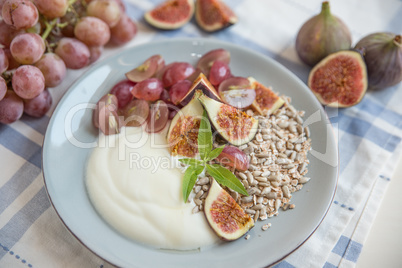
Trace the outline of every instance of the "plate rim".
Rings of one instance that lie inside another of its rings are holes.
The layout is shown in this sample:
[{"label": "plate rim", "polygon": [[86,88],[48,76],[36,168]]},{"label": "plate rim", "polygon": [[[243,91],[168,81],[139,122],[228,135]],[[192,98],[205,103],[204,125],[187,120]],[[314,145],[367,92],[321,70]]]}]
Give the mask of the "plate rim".
[{"label": "plate rim", "polygon": [[[155,39],[136,45],[125,48],[116,53],[113,53],[100,61],[87,68],[69,87],[60,99],[52,113],[44,135],[42,149],[42,161],[41,166],[46,193],[52,206],[65,228],[85,247],[91,252],[101,259],[111,264],[119,266],[118,264],[100,254],[84,242],[82,238],[75,234],[73,230],[69,227],[64,218],[56,207],[48,188],[48,185],[45,173],[45,148],[49,139],[51,128],[54,123],[55,114],[58,113],[65,101],[78,85],[85,79],[87,75],[101,66],[113,61],[113,59],[125,54],[128,51],[135,50],[151,44],[156,45],[166,43],[173,43],[194,42],[205,43],[213,45],[220,45],[228,47],[232,47],[251,54],[264,58],[265,61],[268,61],[288,76],[295,80],[313,96],[314,96],[303,81],[298,76],[274,59],[260,52],[254,51],[248,48],[235,43],[231,43],[218,39],[210,39],[199,37],[181,37],[183,38],[165,39]],[[325,209],[325,213],[319,217],[320,219],[313,229],[303,239],[295,248],[284,254],[275,261],[266,265],[269,267],[272,266],[282,261],[297,250],[309,240],[312,235],[316,232],[326,217],[333,203],[338,186],[339,178],[339,154],[336,149],[336,173],[334,180],[334,186],[332,190],[331,197]],[[330,122],[328,115],[315,97],[314,101],[319,104],[320,112],[326,117],[321,120],[331,123]],[[334,146],[338,150],[338,145],[336,141],[332,124],[330,124],[331,135]]]}]

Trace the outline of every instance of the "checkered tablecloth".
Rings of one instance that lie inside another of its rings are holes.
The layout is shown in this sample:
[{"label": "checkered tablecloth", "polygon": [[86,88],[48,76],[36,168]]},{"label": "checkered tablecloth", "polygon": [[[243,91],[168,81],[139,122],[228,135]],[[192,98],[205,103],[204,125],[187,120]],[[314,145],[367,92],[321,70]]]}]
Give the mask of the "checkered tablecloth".
[{"label": "checkered tablecloth", "polygon": [[[275,267],[353,267],[359,261],[359,256],[400,154],[402,134],[402,83],[382,91],[369,91],[360,104],[348,109],[326,109],[336,134],[339,146],[340,164],[340,174],[338,188],[332,205],[324,221],[308,241],[295,252],[279,263]],[[108,267],[112,266],[88,250],[65,228],[48,200],[41,171],[41,148],[47,125],[51,116],[51,111],[42,119],[33,119],[27,116],[10,125],[0,125],[0,267]],[[146,24],[143,19],[144,12],[158,4],[161,0],[125,0],[128,15],[138,23],[139,31],[135,39],[125,46],[129,47],[159,39],[169,39],[177,37],[200,37],[218,39],[246,47],[273,58],[297,75],[302,81],[306,82],[310,68],[300,62],[295,51],[295,38],[299,28],[307,19],[320,12],[321,0],[286,0],[276,1],[246,0],[225,0],[239,17],[239,22],[226,30],[211,34],[200,31],[193,21],[176,31],[157,31]],[[402,0],[365,0],[337,0],[330,3],[333,12],[347,24],[352,32],[354,44],[362,37],[370,33],[384,31],[402,34]],[[69,70],[67,77],[61,85],[50,90],[54,100],[53,108],[69,87],[86,69],[75,71]],[[112,55],[122,48],[106,48],[102,58]]]}]

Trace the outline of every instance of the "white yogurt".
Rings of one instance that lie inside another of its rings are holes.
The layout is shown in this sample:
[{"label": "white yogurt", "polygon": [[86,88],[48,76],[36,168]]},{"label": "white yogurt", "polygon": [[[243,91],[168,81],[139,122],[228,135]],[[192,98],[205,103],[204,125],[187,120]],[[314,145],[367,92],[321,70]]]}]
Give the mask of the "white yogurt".
[{"label": "white yogurt", "polygon": [[87,187],[91,201],[97,210],[106,221],[117,230],[128,237],[139,242],[159,248],[185,250],[195,249],[213,244],[219,240],[208,224],[203,213],[192,214],[194,203],[183,203],[182,190],[183,173],[180,169],[173,167],[175,162],[171,157],[166,146],[166,132],[150,135],[138,128],[125,128],[120,135],[105,136],[100,134],[98,147],[94,149],[89,159],[87,167]]}]

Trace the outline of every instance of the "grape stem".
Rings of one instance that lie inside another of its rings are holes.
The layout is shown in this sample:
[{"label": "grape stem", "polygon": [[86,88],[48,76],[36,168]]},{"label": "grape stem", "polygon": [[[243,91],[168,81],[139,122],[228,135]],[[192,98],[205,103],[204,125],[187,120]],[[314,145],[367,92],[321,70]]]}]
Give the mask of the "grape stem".
[{"label": "grape stem", "polygon": [[47,21],[46,20],[44,21],[46,28],[42,35],[42,39],[45,40],[46,40],[49,35],[54,27],[56,26],[57,22],[58,19],[56,18],[51,21],[50,22],[50,23]]}]

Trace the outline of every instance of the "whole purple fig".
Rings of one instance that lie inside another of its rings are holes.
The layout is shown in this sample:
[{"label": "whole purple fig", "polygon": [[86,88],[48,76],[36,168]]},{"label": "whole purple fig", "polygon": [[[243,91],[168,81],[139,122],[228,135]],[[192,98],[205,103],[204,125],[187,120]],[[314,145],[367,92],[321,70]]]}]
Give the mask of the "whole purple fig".
[{"label": "whole purple fig", "polygon": [[322,2],[321,12],[304,23],[298,33],[296,40],[296,50],[301,60],[309,66],[313,66],[329,54],[342,50],[351,49],[351,40],[352,40],[350,32],[347,26],[338,18],[330,13],[329,2]]},{"label": "whole purple fig", "polygon": [[356,44],[355,49],[362,50],[367,67],[369,85],[374,88],[380,89],[395,85],[401,81],[402,81],[402,36],[386,32],[382,33],[380,32],[371,34],[363,38]]}]

